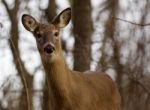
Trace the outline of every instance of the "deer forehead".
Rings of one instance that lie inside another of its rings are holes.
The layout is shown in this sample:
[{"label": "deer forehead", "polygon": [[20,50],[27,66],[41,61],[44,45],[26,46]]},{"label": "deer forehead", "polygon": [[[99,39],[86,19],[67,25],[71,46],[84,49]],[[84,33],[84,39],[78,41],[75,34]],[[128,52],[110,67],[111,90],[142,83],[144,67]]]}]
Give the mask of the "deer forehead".
[{"label": "deer forehead", "polygon": [[40,34],[49,33],[50,32],[51,33],[59,31],[58,30],[54,25],[50,24],[51,25],[39,24],[39,26],[35,29],[34,33],[36,34]]}]

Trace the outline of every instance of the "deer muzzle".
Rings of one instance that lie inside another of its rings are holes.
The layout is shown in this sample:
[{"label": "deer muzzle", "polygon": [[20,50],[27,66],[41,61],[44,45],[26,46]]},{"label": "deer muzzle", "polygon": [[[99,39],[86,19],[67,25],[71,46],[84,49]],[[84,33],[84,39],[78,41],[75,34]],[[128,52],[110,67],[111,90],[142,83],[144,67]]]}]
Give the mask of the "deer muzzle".
[{"label": "deer muzzle", "polygon": [[46,52],[48,54],[52,54],[55,50],[54,46],[51,44],[47,44],[44,48],[44,52]]}]

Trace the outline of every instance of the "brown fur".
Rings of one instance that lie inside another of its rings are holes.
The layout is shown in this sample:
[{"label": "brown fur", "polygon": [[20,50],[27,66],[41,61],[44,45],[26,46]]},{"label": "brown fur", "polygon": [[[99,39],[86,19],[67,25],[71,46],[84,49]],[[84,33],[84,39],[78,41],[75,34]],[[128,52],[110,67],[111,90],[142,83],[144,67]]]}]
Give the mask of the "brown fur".
[{"label": "brown fur", "polygon": [[[61,44],[59,35],[57,36],[54,35],[55,32],[59,32],[59,27],[57,26],[63,26],[67,25],[69,20],[70,20],[70,10],[66,9],[59,15],[54,20],[54,24],[49,25],[45,25],[37,23],[31,16],[27,15],[23,16],[22,21],[25,26],[26,29],[32,32],[37,40],[37,46],[39,50],[47,78],[48,78],[51,98],[52,110],[120,110],[120,104],[121,102],[120,95],[117,89],[116,85],[109,76],[105,74],[98,71],[94,72],[89,72],[83,73],[75,71],[70,70],[65,63],[62,53]],[[43,50],[44,46],[48,43],[54,44],[55,50],[52,55],[47,55]],[[63,24],[56,24],[60,22],[62,21],[60,20],[63,20]],[[33,21],[31,26],[28,22],[29,21]],[[39,41],[38,35],[39,33],[41,37]],[[62,17],[62,19],[59,18]]]},{"label": "brown fur", "polygon": [[50,86],[52,91],[51,95],[55,98],[53,107],[55,107],[51,110],[120,110],[120,97],[119,93],[115,84],[109,76],[105,74],[98,72],[91,72],[88,74],[82,73],[75,71],[69,70],[65,64],[62,57],[62,59],[57,60],[55,63],[51,63],[45,62],[42,60],[46,71],[47,77],[48,75]]}]

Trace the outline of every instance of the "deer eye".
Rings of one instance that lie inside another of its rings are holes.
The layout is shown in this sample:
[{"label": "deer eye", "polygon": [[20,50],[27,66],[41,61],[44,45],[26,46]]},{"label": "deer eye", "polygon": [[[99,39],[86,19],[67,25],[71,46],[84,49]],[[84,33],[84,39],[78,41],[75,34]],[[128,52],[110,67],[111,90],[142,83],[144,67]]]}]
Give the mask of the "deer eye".
[{"label": "deer eye", "polygon": [[55,36],[57,37],[59,34],[59,32],[55,32],[54,35]]},{"label": "deer eye", "polygon": [[41,34],[37,34],[37,39],[39,39],[43,36]]}]

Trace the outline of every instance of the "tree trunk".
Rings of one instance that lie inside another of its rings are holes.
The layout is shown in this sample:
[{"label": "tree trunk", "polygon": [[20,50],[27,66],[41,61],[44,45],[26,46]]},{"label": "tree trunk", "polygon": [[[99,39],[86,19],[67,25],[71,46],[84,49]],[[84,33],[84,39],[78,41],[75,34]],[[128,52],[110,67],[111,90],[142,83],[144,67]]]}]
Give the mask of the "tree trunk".
[{"label": "tree trunk", "polygon": [[56,15],[56,1],[54,0],[49,0],[49,3],[47,9],[45,11],[45,15],[49,23],[50,22],[51,22]]},{"label": "tree trunk", "polygon": [[73,33],[75,38],[74,53],[74,70],[83,71],[88,70],[90,69],[91,53],[91,38],[93,30],[92,20],[91,17],[91,13],[92,9],[91,8],[91,4],[90,0],[74,0],[72,6],[73,4],[73,18],[72,16],[73,24]]}]

